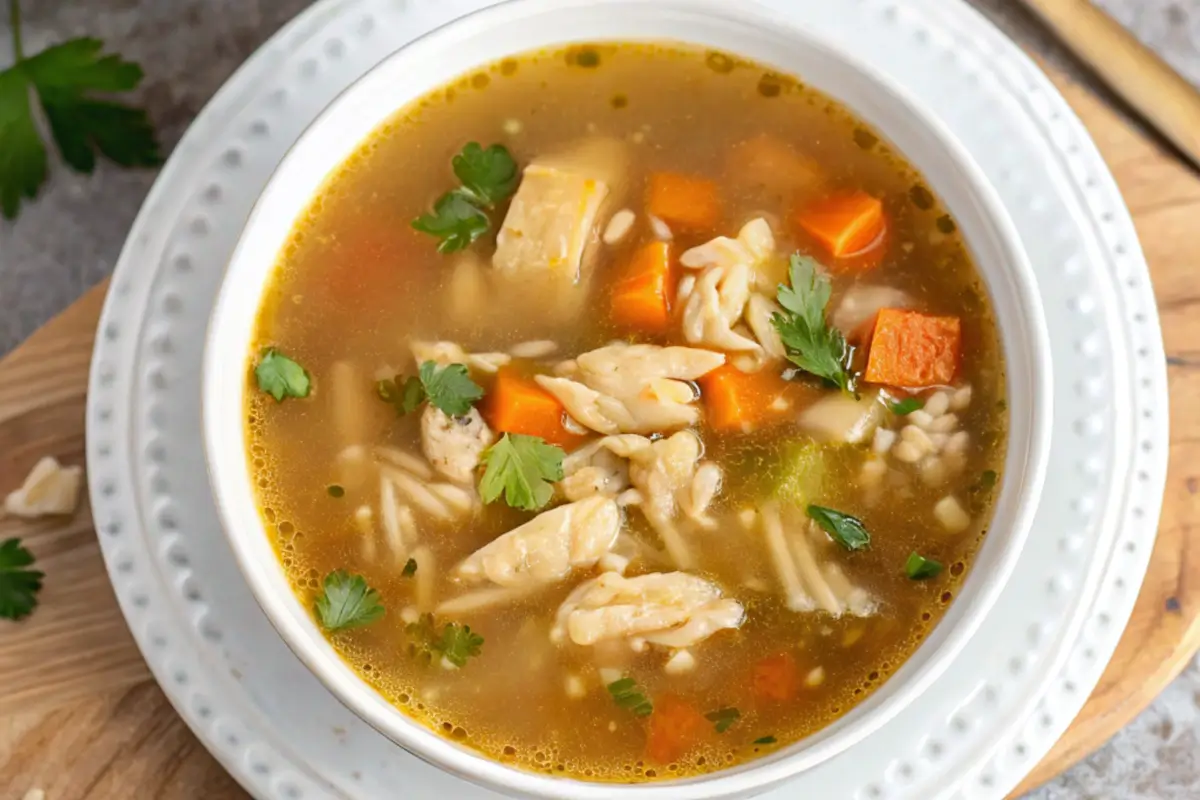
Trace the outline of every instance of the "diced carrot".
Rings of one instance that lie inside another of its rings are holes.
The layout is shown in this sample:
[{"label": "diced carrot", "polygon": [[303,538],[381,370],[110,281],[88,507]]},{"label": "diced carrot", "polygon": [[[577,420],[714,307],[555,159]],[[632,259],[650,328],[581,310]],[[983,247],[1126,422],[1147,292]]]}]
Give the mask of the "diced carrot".
[{"label": "diced carrot", "polygon": [[646,754],[649,759],[659,764],[668,764],[676,761],[690,750],[703,742],[711,726],[697,709],[677,696],[666,694],[656,699],[648,724]]},{"label": "diced carrot", "polygon": [[793,198],[811,196],[824,184],[824,174],[814,158],[799,154],[790,144],[771,134],[760,133],[735,145],[731,150],[726,163],[727,176],[733,181],[767,189],[774,193]]},{"label": "diced carrot", "polygon": [[703,232],[714,228],[720,220],[721,210],[716,182],[707,179],[674,173],[661,172],[651,174],[648,181],[646,201],[647,211],[675,228],[690,232]]},{"label": "diced carrot", "polygon": [[800,687],[800,678],[799,671],[795,658],[789,653],[785,652],[765,658],[756,663],[753,669],[752,688],[755,699],[766,701],[788,701],[795,697]]},{"label": "diced carrot", "polygon": [[836,262],[830,266],[837,271],[862,271],[878,266],[886,246],[888,224],[881,200],[864,192],[853,192],[834,195],[804,207],[796,215],[796,222],[800,228],[815,240]]},{"label": "diced carrot", "polygon": [[577,443],[584,438],[567,430],[563,424],[565,409],[559,401],[530,378],[509,366],[499,370],[491,390],[487,394],[481,408],[481,412],[492,429],[499,433],[514,433],[540,437],[550,443],[566,447]]},{"label": "diced carrot", "polygon": [[878,313],[871,337],[864,380],[868,382],[906,388],[915,388],[951,384],[959,367],[961,352],[961,320],[956,317],[938,317],[900,309],[883,309]]},{"label": "diced carrot", "polygon": [[725,364],[699,379],[704,404],[707,410],[707,422],[714,430],[747,432],[784,418],[791,405],[786,395],[791,385],[774,370],[766,369],[756,373],[744,373],[732,364]]},{"label": "diced carrot", "polygon": [[656,241],[644,245],[635,252],[622,278],[613,288],[611,312],[613,320],[620,326],[650,333],[659,333],[668,329],[670,322],[670,301],[672,282],[672,260],[669,243]]}]

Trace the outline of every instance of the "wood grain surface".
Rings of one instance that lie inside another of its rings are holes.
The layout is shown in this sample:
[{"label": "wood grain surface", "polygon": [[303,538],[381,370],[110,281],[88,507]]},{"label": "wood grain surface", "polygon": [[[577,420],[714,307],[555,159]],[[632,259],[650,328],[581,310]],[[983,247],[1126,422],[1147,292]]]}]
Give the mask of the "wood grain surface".
[{"label": "wood grain surface", "polygon": [[[47,576],[39,610],[23,623],[0,623],[0,799],[21,798],[31,788],[45,789],[47,800],[100,800],[131,798],[227,800],[245,794],[192,736],[150,677],[115,604],[86,508],[70,521],[25,522],[0,518],[0,539],[18,535],[32,548]],[[1200,523],[1200,337],[1200,284],[1196,280],[1195,228],[1200,216],[1200,178],[1128,127],[1087,91],[1060,80],[1061,88],[1087,124],[1115,174],[1134,217],[1150,264],[1167,343],[1171,401],[1170,471],[1162,520],[1149,574],[1116,655],[1086,706],[1057,746],[1031,774],[1014,797],[1048,779],[1094,750],[1138,713],[1179,673],[1200,645],[1200,545],[1189,547],[1190,534]],[[38,457],[50,452],[66,463],[83,463],[85,386],[94,329],[105,287],[99,286],[0,362],[0,493],[17,486]]]}]

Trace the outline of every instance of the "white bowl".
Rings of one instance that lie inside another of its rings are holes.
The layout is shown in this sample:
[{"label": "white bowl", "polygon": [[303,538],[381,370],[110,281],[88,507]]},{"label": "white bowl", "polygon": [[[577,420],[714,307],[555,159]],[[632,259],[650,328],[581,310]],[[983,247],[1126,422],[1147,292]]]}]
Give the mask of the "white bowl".
[{"label": "white bowl", "polygon": [[[928,689],[974,633],[1009,576],[1030,526],[1041,489],[1048,452],[1052,401],[1048,338],[1033,274],[1014,227],[984,175],[941,123],[887,78],[810,33],[749,2],[735,4],[716,0],[513,0],[452,22],[393,54],[346,91],[319,116],[282,161],[251,214],[227,270],[210,323],[204,361],[203,424],[210,477],[225,531],[248,583],[272,624],[309,669],[350,709],[407,750],[451,772],[497,791],[550,798],[679,800],[741,796],[758,793],[855,745]],[[359,678],[334,651],[291,590],[256,507],[243,428],[247,359],[260,297],[280,251],[299,215],[327,177],[373,130],[409,102],[475,68],[516,53],[566,43],[637,39],[682,41],[740,54],[791,75],[843,102],[884,134],[919,170],[951,210],[984,277],[999,323],[1006,362],[1009,435],[1005,477],[987,538],[956,601],[918,651],[880,689],[841,719],[814,735],[753,762],[696,778],[635,785],[596,784],[530,773],[503,765],[439,736],[403,714]]]}]

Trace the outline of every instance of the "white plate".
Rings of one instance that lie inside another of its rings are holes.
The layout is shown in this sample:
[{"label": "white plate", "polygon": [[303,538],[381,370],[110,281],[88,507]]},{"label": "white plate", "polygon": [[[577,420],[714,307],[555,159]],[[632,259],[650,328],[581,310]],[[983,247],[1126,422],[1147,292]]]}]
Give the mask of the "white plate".
[{"label": "white plate", "polygon": [[[967,6],[942,0],[770,0],[769,4],[829,36],[902,82],[949,125],[994,182],[1023,237],[1045,298],[1055,374],[1054,446],[1044,499],[1013,579],[976,636],[930,693],[860,745],[805,774],[767,797],[862,798],[1002,797],[1043,756],[1077,712],[1099,678],[1131,611],[1154,541],[1165,478],[1167,427],[1165,362],[1148,273],[1121,196],[1084,129],[1048,81],[1019,50]],[[328,101],[387,53],[433,27],[495,0],[322,0],[275,36],[220,91],[182,140],[141,211],[120,259],[100,325],[88,394],[88,461],[94,515],[116,594],[150,667],[179,712],[215,756],[255,796],[273,798],[495,796],[437,771],[398,748],[343,708],[294,658],[257,607],[220,532],[206,477],[199,432],[199,382],[203,334],[220,275],[252,203],[285,150]]]}]

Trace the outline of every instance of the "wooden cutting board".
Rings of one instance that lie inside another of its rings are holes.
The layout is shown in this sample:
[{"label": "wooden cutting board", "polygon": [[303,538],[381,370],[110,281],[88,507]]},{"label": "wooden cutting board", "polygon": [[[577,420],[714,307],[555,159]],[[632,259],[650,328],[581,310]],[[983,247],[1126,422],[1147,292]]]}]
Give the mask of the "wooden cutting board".
[{"label": "wooden cutting board", "polygon": [[[21,624],[0,622],[0,798],[21,798],[30,788],[42,788],[50,800],[98,800],[136,798],[224,800],[245,795],[189,732],[151,678],[127,630],[110,587],[86,507],[71,520],[30,523],[0,518],[0,539],[19,536],[31,547],[47,576],[38,611]],[[1200,419],[1195,400],[1200,394],[1200,344],[1200,311],[1200,293],[1195,284],[1195,227],[1200,215],[1200,179],[1124,123],[1086,90],[1060,79],[1061,88],[1087,124],[1115,174],[1136,221],[1151,267],[1166,339],[1172,403],[1170,471],[1159,535],[1145,584],[1115,657],[1086,706],[1057,746],[1030,775],[1014,797],[1056,775],[1097,748],[1138,713],[1180,672],[1200,645],[1200,548],[1188,546],[1187,537],[1200,522]],[[85,388],[94,330],[106,287],[101,284],[0,362],[0,494],[16,487],[39,456],[52,453],[65,463],[83,464]]]}]

